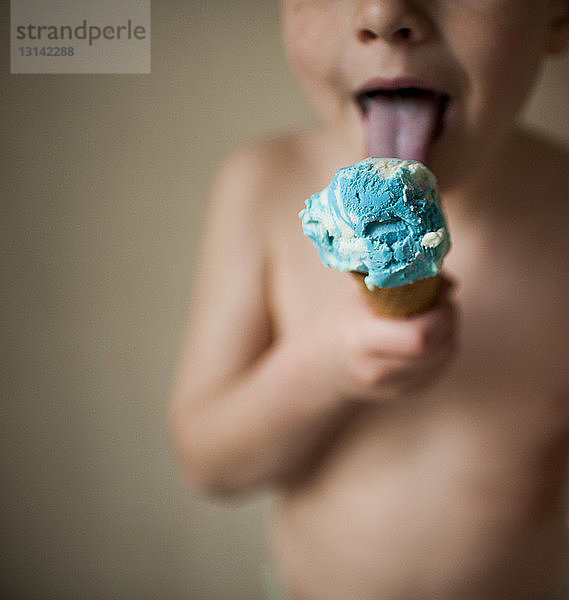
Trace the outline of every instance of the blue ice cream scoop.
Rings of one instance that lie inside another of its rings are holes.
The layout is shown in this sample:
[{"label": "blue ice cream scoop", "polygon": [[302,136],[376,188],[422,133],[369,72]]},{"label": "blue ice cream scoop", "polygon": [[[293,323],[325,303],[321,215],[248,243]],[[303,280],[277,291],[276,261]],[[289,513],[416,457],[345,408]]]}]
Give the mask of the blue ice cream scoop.
[{"label": "blue ice cream scoop", "polygon": [[435,177],[422,163],[416,161],[371,157],[339,170],[325,189],[306,200],[306,208],[300,212],[304,234],[314,242],[324,265],[344,271],[352,271],[366,274],[365,283],[369,289],[395,287],[436,275],[440,272],[443,260],[450,248],[450,240]]}]

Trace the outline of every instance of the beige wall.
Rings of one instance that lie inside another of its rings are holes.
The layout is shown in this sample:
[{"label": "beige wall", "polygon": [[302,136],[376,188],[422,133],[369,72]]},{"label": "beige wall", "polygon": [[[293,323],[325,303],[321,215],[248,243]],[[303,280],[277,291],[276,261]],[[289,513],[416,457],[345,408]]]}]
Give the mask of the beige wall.
[{"label": "beige wall", "polygon": [[[8,57],[3,55],[0,86],[0,117],[3,257],[5,261],[2,314],[6,319],[2,404],[3,512],[11,551],[3,565],[1,597],[26,598],[231,599],[253,600],[262,598],[257,576],[265,551],[261,533],[261,517],[269,499],[262,496],[238,506],[215,504],[193,496],[181,480],[170,452],[165,414],[190,288],[206,193],[215,165],[231,148],[255,136],[310,120],[310,111],[297,92],[281,53],[275,0],[219,0],[211,1],[153,0],[152,75],[7,75]],[[529,121],[569,141],[569,58],[550,65],[528,111]],[[2,39],[8,38],[6,1],[0,10]]]}]

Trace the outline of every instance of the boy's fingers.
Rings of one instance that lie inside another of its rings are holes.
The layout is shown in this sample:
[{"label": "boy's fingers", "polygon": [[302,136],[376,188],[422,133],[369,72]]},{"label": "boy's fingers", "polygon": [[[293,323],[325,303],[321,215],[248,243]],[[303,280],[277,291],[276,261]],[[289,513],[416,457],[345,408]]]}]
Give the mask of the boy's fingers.
[{"label": "boy's fingers", "polygon": [[375,318],[364,324],[361,333],[361,339],[365,348],[370,352],[379,356],[387,356],[404,358],[408,356],[412,347],[416,344],[416,338],[417,334],[415,328],[405,321],[400,319]]},{"label": "boy's fingers", "polygon": [[379,355],[397,356],[406,358],[420,356],[430,349],[435,347],[453,334],[456,324],[456,312],[453,305],[447,301],[443,301],[436,307],[422,314],[406,319],[375,318],[366,323],[362,332],[364,343],[371,351]]},{"label": "boy's fingers", "polygon": [[450,276],[446,273],[440,275],[441,283],[441,296],[445,296],[457,288],[458,282],[454,277]]}]

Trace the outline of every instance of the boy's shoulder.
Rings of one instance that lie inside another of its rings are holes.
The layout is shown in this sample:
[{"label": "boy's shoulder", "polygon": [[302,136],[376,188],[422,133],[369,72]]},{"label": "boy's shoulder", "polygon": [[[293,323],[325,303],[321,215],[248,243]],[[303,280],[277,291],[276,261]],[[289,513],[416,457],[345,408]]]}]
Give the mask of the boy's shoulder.
[{"label": "boy's shoulder", "polygon": [[311,165],[314,160],[314,154],[313,149],[316,145],[316,139],[318,135],[317,131],[306,130],[257,139],[234,150],[224,159],[219,173],[220,177],[229,178],[238,183],[248,182],[258,188],[271,187],[278,183],[280,179],[287,178]]},{"label": "boy's shoulder", "polygon": [[210,223],[219,223],[225,221],[236,227],[258,232],[266,229],[285,202],[286,198],[294,197],[296,192],[292,189],[294,182],[299,180],[298,173],[302,170],[311,137],[311,133],[292,133],[253,141],[236,148],[225,156],[215,174],[209,199]]},{"label": "boy's shoulder", "polygon": [[248,143],[235,150],[226,157],[218,173],[218,181],[224,182],[224,189],[232,195],[241,197],[237,202],[245,209],[253,210],[270,218],[291,210],[295,215],[302,206],[305,198],[326,186],[337,169],[342,166],[334,145],[330,143],[327,133],[318,127],[314,127],[259,139]]},{"label": "boy's shoulder", "polygon": [[[569,164],[569,146],[560,140],[551,138],[542,133],[536,131],[526,130],[524,136],[528,143],[533,147],[535,158],[543,165],[556,170],[560,168],[566,169]],[[569,174],[565,173],[568,180]]]},{"label": "boy's shoulder", "polygon": [[[554,140],[536,131],[522,130],[516,141],[518,149],[515,155],[518,161],[517,169],[521,182],[529,192],[528,196],[537,201],[543,207],[548,206],[552,208],[569,209],[569,156],[569,147],[558,140]],[[569,211],[565,210],[564,214],[569,215]]]},{"label": "boy's shoulder", "polygon": [[[524,257],[525,267],[543,275],[543,285],[548,285],[553,297],[569,299],[569,281],[565,276],[553,277],[554,273],[565,273],[569,251],[569,237],[566,233],[569,222],[569,148],[560,141],[549,138],[538,132],[526,131],[518,139],[519,151],[514,157],[520,160],[515,169],[520,179],[512,186],[516,193],[509,199],[511,227],[507,236],[523,236],[523,249],[518,246],[517,254]],[[513,214],[516,218],[511,220]]]}]

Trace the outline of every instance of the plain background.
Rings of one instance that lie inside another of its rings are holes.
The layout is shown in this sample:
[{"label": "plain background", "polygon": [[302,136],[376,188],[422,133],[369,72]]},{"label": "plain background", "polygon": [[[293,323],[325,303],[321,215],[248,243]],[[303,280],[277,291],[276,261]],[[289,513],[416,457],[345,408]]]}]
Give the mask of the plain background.
[{"label": "plain background", "polygon": [[[0,21],[4,52],[0,74],[0,181],[2,197],[2,393],[0,433],[2,455],[2,598],[221,600],[261,600],[259,569],[265,555],[261,521],[271,498],[264,493],[237,504],[213,502],[195,495],[185,484],[169,445],[167,422],[168,401],[188,306],[207,193],[216,166],[231,149],[258,136],[309,123],[313,118],[290,73],[281,48],[276,0],[154,0],[152,7],[152,75],[9,75],[8,1],[1,4]],[[524,114],[529,123],[569,143],[569,56],[547,64],[542,81]]]}]

